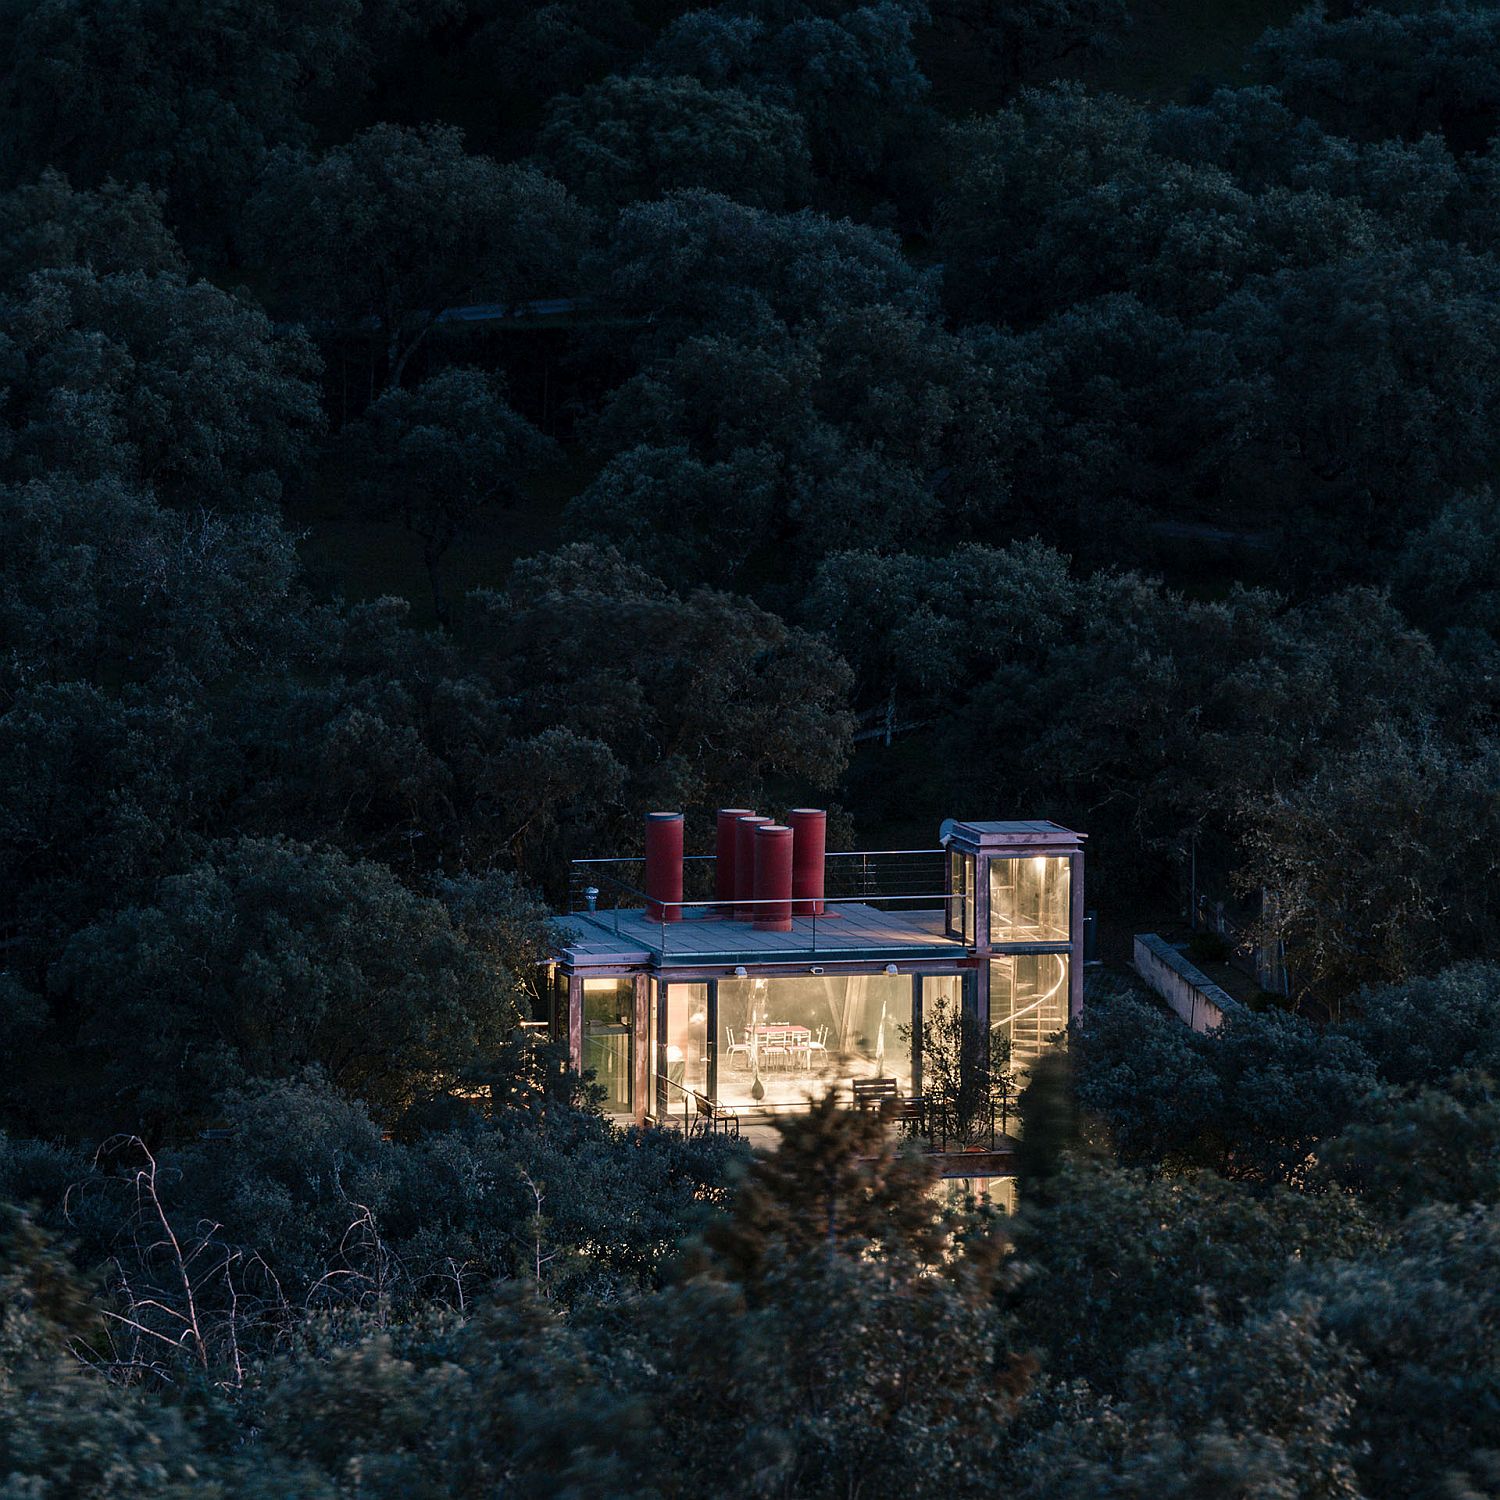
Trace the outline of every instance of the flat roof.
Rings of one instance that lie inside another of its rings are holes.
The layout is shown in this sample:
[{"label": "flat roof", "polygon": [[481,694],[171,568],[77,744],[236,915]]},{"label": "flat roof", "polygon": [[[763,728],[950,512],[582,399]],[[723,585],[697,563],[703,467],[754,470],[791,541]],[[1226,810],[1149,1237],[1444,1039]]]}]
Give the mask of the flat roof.
[{"label": "flat roof", "polygon": [[944,910],[889,912],[864,903],[846,902],[822,915],[793,917],[790,931],[767,931],[745,922],[691,909],[683,921],[662,924],[638,909],[570,913],[555,920],[566,935],[562,959],[574,967],[628,965],[657,967],[775,963],[822,959],[830,961],[910,958],[963,957],[972,950],[960,940],[947,936]]},{"label": "flat roof", "polygon": [[948,820],[941,826],[944,840],[951,838],[967,844],[983,847],[1014,845],[1034,846],[1038,845],[1076,847],[1083,843],[1086,836],[1049,820],[999,821]]}]

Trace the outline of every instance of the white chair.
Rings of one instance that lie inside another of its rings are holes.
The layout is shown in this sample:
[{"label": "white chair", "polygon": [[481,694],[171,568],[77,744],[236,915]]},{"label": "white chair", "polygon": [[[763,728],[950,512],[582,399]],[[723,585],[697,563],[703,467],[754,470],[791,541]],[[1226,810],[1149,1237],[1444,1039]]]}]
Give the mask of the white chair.
[{"label": "white chair", "polygon": [[804,1043],[806,1051],[805,1064],[810,1070],[813,1064],[814,1057],[826,1058],[828,1051],[826,1040],[829,1029],[827,1025],[818,1027],[816,1034]]},{"label": "white chair", "polygon": [[791,1060],[791,1051],[788,1037],[785,1031],[767,1031],[761,1045],[761,1057],[763,1066],[780,1068],[788,1065]]},{"label": "white chair", "polygon": [[743,1060],[740,1066],[748,1068],[751,1055],[751,1048],[748,1041],[736,1042],[734,1029],[726,1027],[726,1034],[728,1041],[727,1058],[731,1059],[739,1055]]}]

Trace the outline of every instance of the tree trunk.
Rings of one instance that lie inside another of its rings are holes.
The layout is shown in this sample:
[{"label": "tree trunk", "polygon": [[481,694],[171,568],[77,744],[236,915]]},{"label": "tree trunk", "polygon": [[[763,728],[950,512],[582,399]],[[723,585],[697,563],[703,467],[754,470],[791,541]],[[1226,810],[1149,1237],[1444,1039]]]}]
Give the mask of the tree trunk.
[{"label": "tree trunk", "polygon": [[428,576],[434,612],[439,625],[446,629],[450,626],[450,615],[446,605],[440,578],[440,563],[446,549],[434,539],[429,539],[424,546],[423,559]]}]

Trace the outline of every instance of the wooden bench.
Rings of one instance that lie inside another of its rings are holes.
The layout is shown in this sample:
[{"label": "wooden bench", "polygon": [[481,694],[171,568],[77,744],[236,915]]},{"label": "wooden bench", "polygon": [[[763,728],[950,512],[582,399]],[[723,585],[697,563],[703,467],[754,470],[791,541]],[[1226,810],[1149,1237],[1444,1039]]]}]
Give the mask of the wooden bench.
[{"label": "wooden bench", "polygon": [[893,1078],[875,1078],[873,1079],[856,1079],[852,1081],[853,1096],[856,1107],[862,1109],[873,1107],[881,1108],[887,1100],[898,1101],[899,1097],[897,1081]]},{"label": "wooden bench", "polygon": [[887,1119],[912,1131],[920,1129],[925,1123],[927,1110],[926,1100],[920,1095],[904,1096],[900,1094],[897,1080],[893,1078],[853,1079],[852,1084],[855,1106],[860,1109],[876,1108],[883,1111]]}]

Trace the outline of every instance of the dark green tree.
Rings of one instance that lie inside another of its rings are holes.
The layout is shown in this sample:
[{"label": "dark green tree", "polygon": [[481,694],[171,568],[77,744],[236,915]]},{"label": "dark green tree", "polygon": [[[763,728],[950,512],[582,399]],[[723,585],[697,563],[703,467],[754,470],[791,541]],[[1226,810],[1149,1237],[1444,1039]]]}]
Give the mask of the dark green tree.
[{"label": "dark green tree", "polygon": [[1499,16],[1478,0],[1399,0],[1395,3],[1307,10],[1283,28],[1270,30],[1255,49],[1255,60],[1263,76],[1275,84],[1295,112],[1317,120],[1332,132],[1362,140],[1401,137],[1412,141],[1439,132],[1455,152],[1483,152],[1500,126],[1500,68],[1496,62]]},{"label": "dark green tree", "polygon": [[6,391],[7,465],[12,475],[37,478],[59,469],[87,480],[108,475],[153,489],[163,503],[183,508],[243,511],[273,506],[304,459],[307,441],[323,422],[316,387],[320,363],[301,334],[275,332],[263,312],[203,281],[190,283],[172,272],[96,274],[85,268],[38,272],[0,303],[0,335]]},{"label": "dark green tree", "polygon": [[410,358],[448,308],[484,300],[510,304],[543,295],[572,295],[579,289],[577,268],[589,231],[589,217],[559,184],[530,167],[503,165],[465,151],[461,131],[444,125],[415,129],[382,123],[317,156],[284,150],[269,163],[263,186],[247,210],[260,257],[281,273],[283,299],[310,320],[331,321],[349,333],[367,325],[377,336],[384,384],[399,385]]},{"label": "dark green tree", "polygon": [[70,679],[117,682],[183,671],[204,682],[280,659],[281,648],[298,638],[296,560],[291,537],[268,515],[166,509],[148,493],[109,476],[86,482],[63,473],[0,488],[0,554],[6,586],[0,601],[0,622],[9,650],[0,672],[0,690],[8,696],[24,686]]},{"label": "dark green tree", "polygon": [[690,77],[612,77],[576,96],[554,99],[539,138],[539,154],[555,176],[586,203],[612,210],[677,189],[703,188],[760,208],[775,210],[801,205],[809,194],[811,170],[803,122],[793,111],[729,88],[711,88]]},{"label": "dark green tree", "polygon": [[1026,0],[1022,4],[1001,3],[997,0],[937,0],[931,7],[935,25],[967,47],[976,49],[1009,88],[1037,74],[1038,70],[1082,53],[1099,51],[1109,46],[1128,25],[1128,11],[1124,0]]},{"label": "dark green tree", "polygon": [[8,120],[2,169],[9,183],[26,180],[45,168],[58,168],[82,187],[97,188],[110,179],[166,191],[169,220],[214,259],[219,259],[269,150],[280,144],[302,142],[310,133],[308,118],[337,93],[361,88],[363,71],[356,25],[360,9],[349,0],[317,0],[312,5],[273,0],[215,0],[207,7],[174,0],[133,0],[122,6],[85,1],[77,4],[22,4],[8,10],[4,23],[0,106]]},{"label": "dark green tree", "polygon": [[647,343],[669,347],[683,332],[717,332],[727,325],[753,330],[773,320],[794,327],[843,309],[885,304],[919,312],[932,307],[932,280],[912,268],[891,234],[807,211],[777,216],[704,191],[670,193],[658,202],[632,205],[621,214],[605,256],[601,279],[603,295],[623,313],[650,318]]},{"label": "dark green tree", "polygon": [[122,1126],[155,1131],[206,1117],[213,1097],[231,1080],[285,1075],[317,1063],[341,1089],[362,1097],[387,1121],[410,1102],[455,1080],[463,1067],[508,1037],[516,1017],[516,997],[486,960],[462,941],[441,905],[407,891],[385,869],[287,843],[248,839],[221,844],[204,863],[160,881],[152,904],[126,908],[75,934],[51,975],[61,1001],[77,1019],[78,1043],[97,1057],[98,1089],[79,1105]]},{"label": "dark green tree", "polygon": [[34,270],[78,266],[102,274],[133,271],[182,273],[186,268],[184,258],[170,230],[164,225],[160,197],[140,186],[127,188],[109,180],[93,191],[73,190],[64,174],[50,167],[32,181],[0,195],[0,283],[14,285]]},{"label": "dark green tree", "polygon": [[507,403],[503,379],[476,369],[449,368],[411,389],[390,388],[341,434],[350,486],[350,506],[358,513],[382,518],[395,517],[421,544],[436,619],[446,626],[451,617],[441,578],[442,561],[453,545],[493,510],[515,506],[527,480],[553,451],[553,445]]}]

